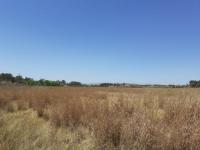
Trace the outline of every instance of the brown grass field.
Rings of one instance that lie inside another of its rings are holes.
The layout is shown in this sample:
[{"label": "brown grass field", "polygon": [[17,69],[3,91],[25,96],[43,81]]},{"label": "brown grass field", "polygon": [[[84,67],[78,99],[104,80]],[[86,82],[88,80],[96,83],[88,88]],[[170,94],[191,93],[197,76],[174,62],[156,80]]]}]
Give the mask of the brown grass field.
[{"label": "brown grass field", "polygon": [[186,88],[180,89],[140,88],[99,88],[53,87],[34,87],[0,86],[0,150],[76,150],[113,150],[195,150],[200,149],[200,89],[196,89]]}]

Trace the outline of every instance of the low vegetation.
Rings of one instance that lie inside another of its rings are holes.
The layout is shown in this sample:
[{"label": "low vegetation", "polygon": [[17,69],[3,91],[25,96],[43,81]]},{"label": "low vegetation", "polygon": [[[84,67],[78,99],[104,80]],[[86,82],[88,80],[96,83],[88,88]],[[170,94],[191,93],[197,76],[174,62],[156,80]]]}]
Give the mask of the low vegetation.
[{"label": "low vegetation", "polygon": [[124,149],[128,150],[137,149],[142,150],[155,149],[161,149],[165,150],[174,149],[200,149],[200,89],[193,89],[187,88],[183,89],[135,88],[106,88],[52,87],[38,87],[0,86],[0,149],[10,150],[53,149],[97,149],[108,150],[112,149],[119,150]]}]

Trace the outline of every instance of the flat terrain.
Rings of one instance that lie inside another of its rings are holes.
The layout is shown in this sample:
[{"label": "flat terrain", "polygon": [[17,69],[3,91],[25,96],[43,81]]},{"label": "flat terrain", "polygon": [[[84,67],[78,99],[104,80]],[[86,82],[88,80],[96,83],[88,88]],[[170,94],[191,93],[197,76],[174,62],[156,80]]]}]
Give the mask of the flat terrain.
[{"label": "flat terrain", "polygon": [[173,89],[167,88],[163,89],[157,88],[85,88],[73,87],[34,87],[0,86],[0,150],[50,150],[81,149],[85,150],[92,149],[109,150],[113,149],[118,150],[131,150],[135,149],[142,150],[154,150],[158,149],[169,150],[171,149],[176,150],[200,149],[200,89],[183,88],[177,89]]}]

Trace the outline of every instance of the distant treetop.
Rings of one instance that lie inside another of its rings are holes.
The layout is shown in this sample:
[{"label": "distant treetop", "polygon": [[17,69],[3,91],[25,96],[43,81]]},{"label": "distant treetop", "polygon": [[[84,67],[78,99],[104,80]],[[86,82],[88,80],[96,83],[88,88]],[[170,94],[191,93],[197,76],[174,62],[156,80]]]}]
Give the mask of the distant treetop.
[{"label": "distant treetop", "polygon": [[35,85],[44,86],[62,86],[66,85],[66,81],[65,80],[59,81],[60,80],[55,81],[49,80],[41,79],[38,81],[28,77],[25,77],[25,78],[20,75],[14,76],[12,74],[8,73],[1,73],[0,76],[0,83],[10,83],[23,85],[27,85],[31,86]]}]

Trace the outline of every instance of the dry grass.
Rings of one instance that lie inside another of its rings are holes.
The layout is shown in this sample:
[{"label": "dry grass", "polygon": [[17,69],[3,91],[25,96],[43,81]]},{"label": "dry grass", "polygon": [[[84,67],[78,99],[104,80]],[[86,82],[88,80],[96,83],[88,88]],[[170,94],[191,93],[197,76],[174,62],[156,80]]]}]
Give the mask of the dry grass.
[{"label": "dry grass", "polygon": [[13,113],[7,113],[2,115],[0,119],[0,149],[3,150],[58,150],[75,149],[79,149],[88,150],[93,149],[94,145],[92,138],[86,129],[81,127],[77,128],[77,130],[73,132],[67,128],[60,128],[56,129],[50,126],[47,122],[42,119],[38,119],[36,112],[30,110],[25,111],[20,111]]},{"label": "dry grass", "polygon": [[[124,149],[128,150],[137,149],[142,150],[157,149],[161,149],[165,150],[174,149],[186,150],[191,149],[200,149],[200,89],[141,89],[119,88],[85,88],[49,87],[0,87],[0,108],[5,112],[10,112],[1,115],[0,124],[0,132],[7,135],[0,137],[0,145],[6,147],[12,145],[6,149],[18,149],[23,150],[19,145],[24,136],[28,136],[37,131],[36,139],[41,138],[40,143],[46,145],[53,142],[58,143],[56,140],[45,138],[48,132],[44,130],[52,129],[56,130],[63,129],[71,131],[63,135],[64,139],[67,139],[66,136],[73,134],[69,140],[72,144],[64,144],[76,147],[68,149]],[[16,124],[18,114],[25,125],[27,129],[26,133],[15,132],[11,134],[12,129],[11,124],[20,126],[20,121]],[[25,115],[27,111],[37,112],[38,120],[44,122],[33,126],[29,122],[30,118]],[[30,136],[24,145],[30,145],[30,143],[35,143],[33,137]],[[49,149],[63,149],[54,144],[54,148],[49,147]],[[39,147],[35,144],[35,149],[45,149]],[[21,138],[14,140],[16,136]],[[48,124],[43,127],[41,124]],[[23,148],[25,149],[33,149],[34,148]],[[79,131],[81,127],[81,132]]]}]

